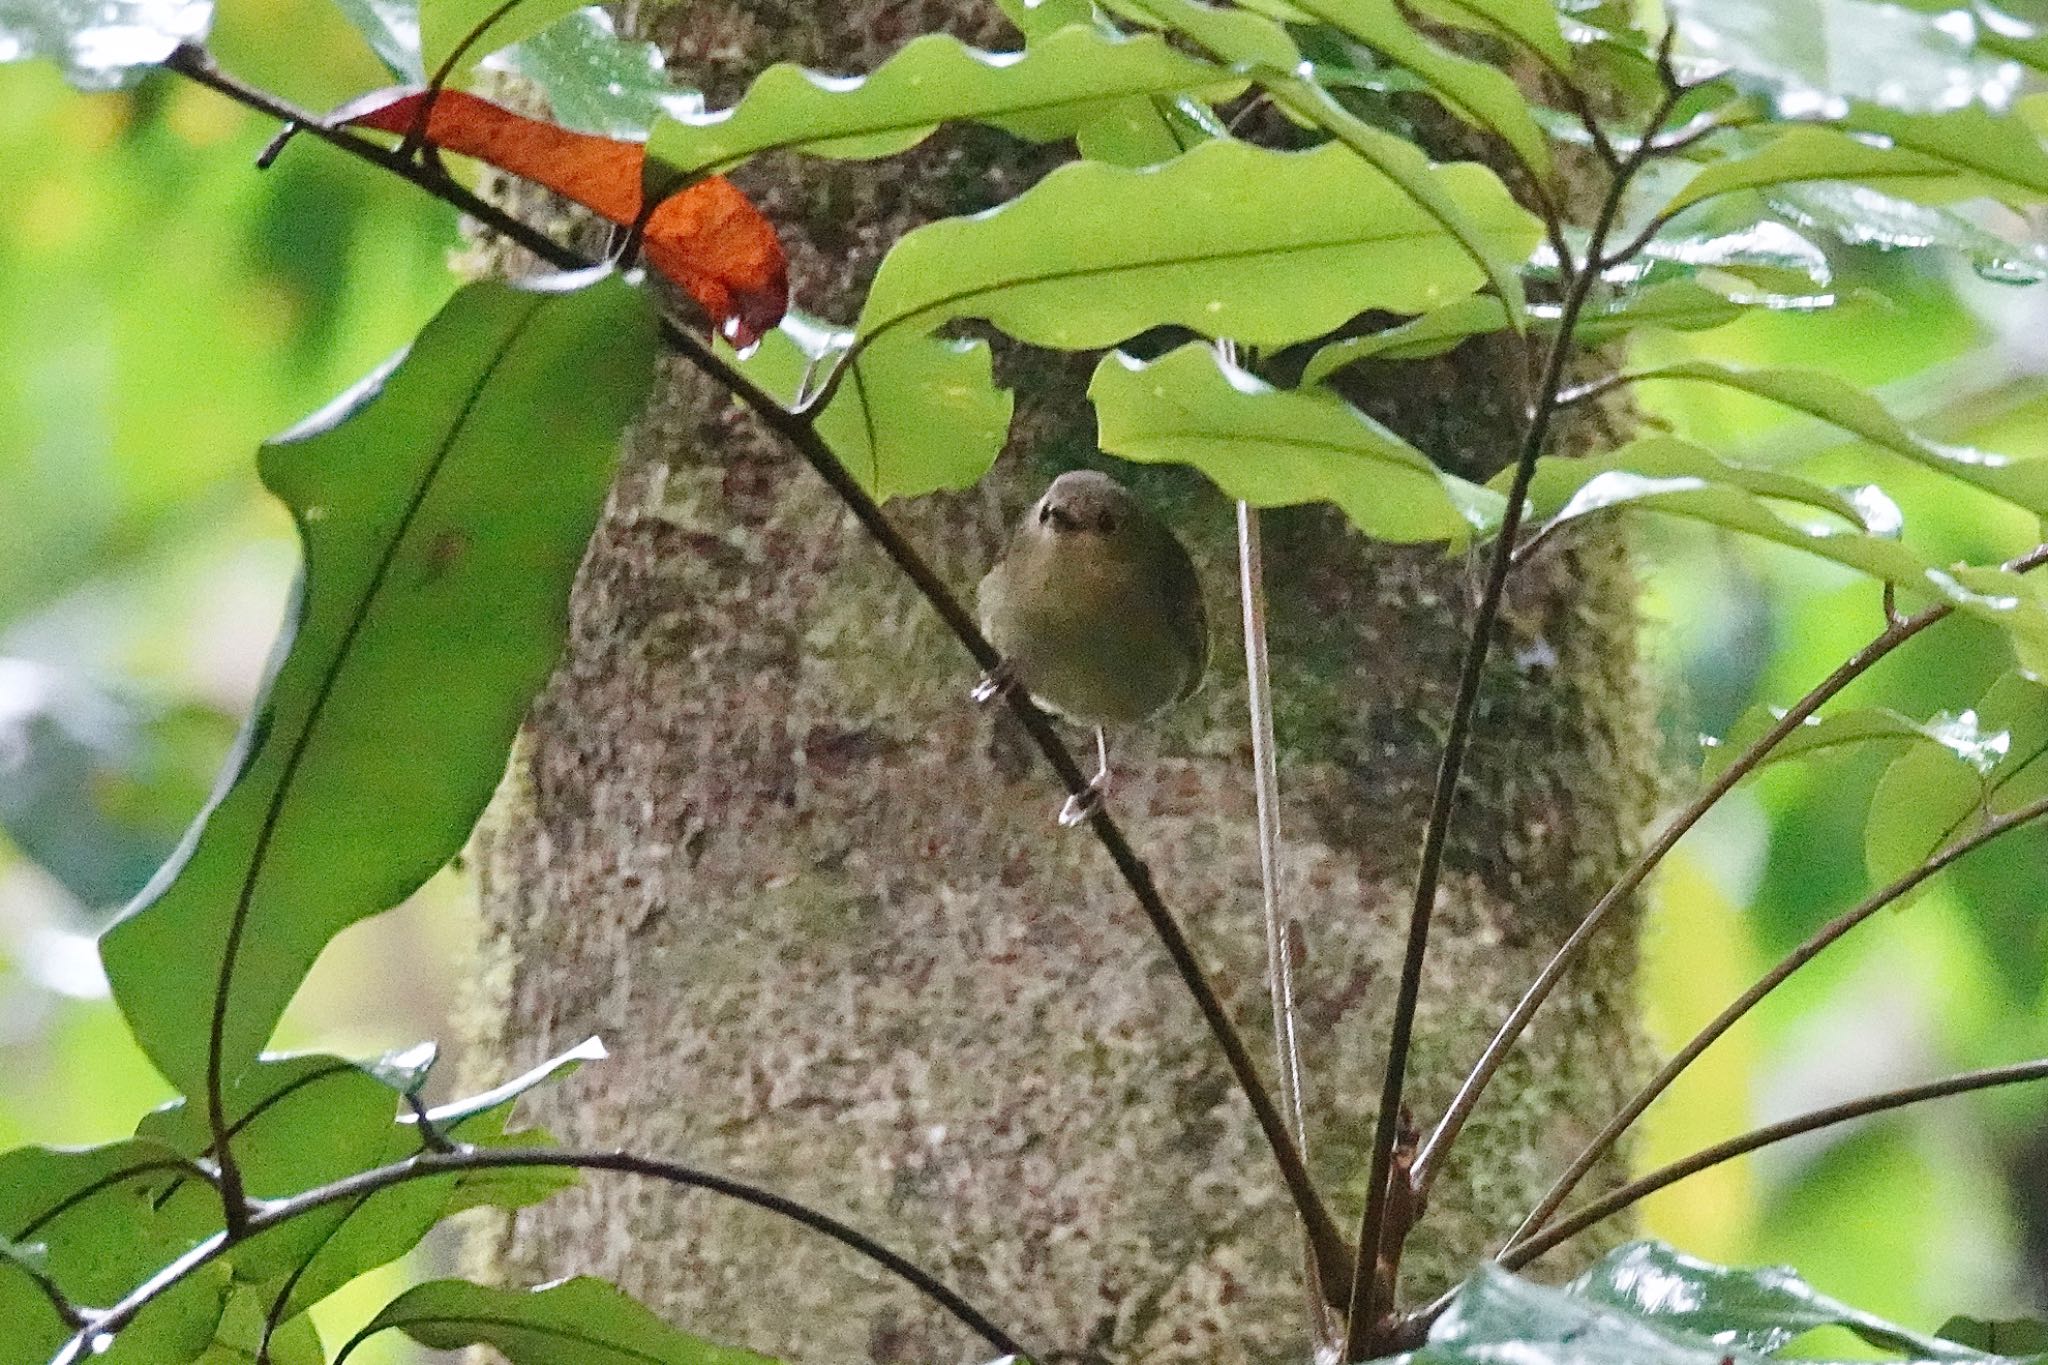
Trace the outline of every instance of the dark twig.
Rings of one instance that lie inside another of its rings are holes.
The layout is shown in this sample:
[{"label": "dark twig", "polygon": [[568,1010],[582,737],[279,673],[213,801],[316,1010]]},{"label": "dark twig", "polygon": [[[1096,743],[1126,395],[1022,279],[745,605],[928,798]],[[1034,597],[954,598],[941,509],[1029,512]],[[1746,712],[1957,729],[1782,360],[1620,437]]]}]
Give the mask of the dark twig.
[{"label": "dark twig", "polygon": [[2048,813],[2048,796],[1987,822],[1980,830],[1953,843],[1847,911],[1826,923],[1712,1019],[1648,1080],[1584,1148],[1525,1219],[1496,1259],[1515,1253],[1539,1233],[1587,1173],[1610,1151],[1623,1132],[1714,1042],[1776,988],[1818,954],[1879,911],[1903,897],[1962,856]]},{"label": "dark twig", "polygon": [[1347,1322],[1345,1359],[1360,1359],[1390,1302],[1380,1300],[1378,1267],[1387,1247],[1390,1188],[1414,1017],[1447,836],[1491,641],[1537,461],[1545,447],[1570,356],[1577,319],[1599,277],[1598,262],[1630,181],[1646,157],[1651,137],[1680,97],[1674,86],[1661,101],[1636,152],[1620,164],[1611,179],[1590,232],[1584,262],[1569,283],[1539,383],[1535,408],[1525,431],[1489,571],[1467,646],[1422,848],[1403,965],[1391,1026]]},{"label": "dark twig", "polygon": [[[367,1170],[250,1212],[246,1234],[254,1237],[320,1208],[364,1199],[409,1181],[480,1171],[524,1168],[558,1168],[611,1171],[710,1191],[785,1217],[842,1244],[918,1289],[1002,1354],[1035,1359],[1020,1344],[937,1278],[846,1223],[793,1200],[744,1181],[674,1163],[621,1152],[521,1148],[466,1150],[451,1154],[425,1153],[398,1163]],[[214,1235],[175,1260],[80,1330],[52,1359],[49,1365],[78,1365],[94,1356],[93,1340],[122,1330],[156,1299],[226,1253],[233,1243],[223,1234]]]},{"label": "dark twig", "polygon": [[[1098,808],[1088,821],[1170,957],[1203,1016],[1255,1115],[1291,1198],[1308,1231],[1326,1285],[1351,1283],[1352,1255],[1317,1192],[1283,1118],[1235,1026],[1150,873],[1107,810]],[[830,396],[816,395],[802,412],[792,412],[721,357],[705,339],[665,320],[663,338],[708,377],[727,388],[769,428],[792,445],[843,500],[868,533],[913,584],[984,673],[997,671],[1003,662],[970,613],[912,544],[899,533],[814,429],[812,418]],[[314,136],[395,173],[521,245],[555,268],[574,270],[593,263],[456,184],[347,131],[322,128],[316,118],[220,72],[202,49],[180,47],[165,65],[251,108],[283,120],[303,122]],[[1010,688],[1005,700],[1071,797],[1088,792],[1089,782],[1051,721],[1020,688]]]},{"label": "dark twig", "polygon": [[1570,1213],[1531,1237],[1500,1260],[1507,1269],[1517,1269],[1587,1229],[1673,1183],[1766,1146],[1852,1120],[1958,1094],[2048,1078],[2048,1058],[2006,1066],[1966,1072],[1932,1082],[1905,1087],[1811,1111],[1723,1141],[1649,1173]]},{"label": "dark twig", "polygon": [[[1954,613],[1953,604],[1939,603],[1889,626],[1840,665],[1784,713],[1772,727],[1732,760],[1704,791],[1675,816],[1583,918],[1549,960],[1482,1053],[1417,1159],[1417,1177],[1426,1193],[1440,1172],[1452,1144],[1508,1053],[1540,1007],[1607,917],[1628,900],[1670,851],[1718,801],[1826,703],[1905,642]],[[2004,566],[2022,574],[2048,562],[2048,545],[2041,545]]]},{"label": "dark twig", "polygon": [[10,1266],[34,1285],[47,1301],[52,1310],[64,1326],[76,1333],[96,1329],[100,1316],[91,1310],[84,1309],[73,1303],[49,1275],[29,1261],[22,1249],[15,1254],[0,1256],[0,1265]]}]

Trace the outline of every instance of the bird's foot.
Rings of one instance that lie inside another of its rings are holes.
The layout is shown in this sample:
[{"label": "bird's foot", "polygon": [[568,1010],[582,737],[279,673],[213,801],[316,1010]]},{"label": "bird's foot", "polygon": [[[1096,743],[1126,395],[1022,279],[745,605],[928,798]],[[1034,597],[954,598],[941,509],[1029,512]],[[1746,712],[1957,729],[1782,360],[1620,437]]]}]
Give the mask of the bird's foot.
[{"label": "bird's foot", "polygon": [[970,692],[970,699],[978,705],[988,705],[1005,697],[1017,686],[1017,678],[1011,662],[1005,659],[994,668],[984,673]]},{"label": "bird's foot", "polygon": [[1074,828],[1088,821],[1104,807],[1108,785],[1104,775],[1097,775],[1082,793],[1069,796],[1061,808],[1057,817],[1060,828]]}]

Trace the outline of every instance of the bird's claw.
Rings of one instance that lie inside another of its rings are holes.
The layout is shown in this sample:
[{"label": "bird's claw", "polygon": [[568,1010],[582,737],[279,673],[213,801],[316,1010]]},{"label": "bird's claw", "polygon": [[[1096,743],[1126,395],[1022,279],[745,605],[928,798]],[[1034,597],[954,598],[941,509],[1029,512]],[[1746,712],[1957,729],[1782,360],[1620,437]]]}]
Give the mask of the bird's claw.
[{"label": "bird's claw", "polygon": [[1006,696],[1017,684],[1015,672],[1009,661],[1005,659],[994,668],[984,673],[970,692],[970,699],[978,705],[988,705]]},{"label": "bird's claw", "polygon": [[1086,789],[1081,793],[1069,796],[1060,809],[1057,819],[1060,828],[1074,828],[1088,821],[1104,807],[1106,784],[1099,777],[1090,782]]}]

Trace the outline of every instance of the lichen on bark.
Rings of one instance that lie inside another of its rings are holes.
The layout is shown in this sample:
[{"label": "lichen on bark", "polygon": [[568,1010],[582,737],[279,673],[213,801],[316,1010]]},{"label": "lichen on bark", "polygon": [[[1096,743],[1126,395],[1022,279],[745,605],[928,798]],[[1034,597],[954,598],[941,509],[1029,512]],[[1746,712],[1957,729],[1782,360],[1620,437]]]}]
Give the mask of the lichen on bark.
[{"label": "lichen on bark", "polygon": [[[1052,826],[1057,791],[1006,724],[969,706],[967,659],[805,467],[680,366],[639,426],[577,591],[567,656],[532,715],[476,852],[486,925],[469,1015],[473,1066],[498,1073],[598,1032],[614,1057],[538,1100],[531,1115],[567,1143],[633,1147],[745,1175],[835,1212],[936,1271],[1051,1360],[1232,1362],[1303,1358],[1298,1234],[1270,1162],[1188,999],[1098,848]],[[1478,571],[1476,561],[1366,544],[1327,509],[1293,509],[1267,519],[1289,901],[1301,925],[1312,1161],[1346,1227],[1355,1222],[1416,849]],[[1490,666],[1418,1021],[1412,1104],[1432,1116],[1542,959],[1626,858],[1653,794],[1628,554],[1598,534],[1566,543],[1517,577]],[[987,1352],[903,1288],[835,1248],[749,1210],[603,1176],[509,1225],[491,1249],[507,1279],[607,1273],[691,1330],[802,1361],[969,1361]],[[1227,503],[1185,475],[1144,470],[1133,480],[1173,517],[1201,563],[1219,636],[1207,689],[1148,733],[1119,736],[1117,806],[1247,1032],[1265,1030],[1264,959]],[[1407,1260],[1416,1293],[1449,1283],[1504,1231],[1638,1075],[1632,930],[1618,924],[1551,1002],[1467,1131]],[[847,318],[886,244],[914,223],[999,202],[1043,171],[1051,154],[968,132],[881,166],[789,161],[749,168],[747,186],[786,232],[803,307]],[[926,27],[1002,43],[1000,24],[978,6],[868,0],[842,6],[723,0],[627,15],[718,101],[776,59],[858,71]],[[998,472],[975,490],[889,509],[964,594],[1051,471],[1093,454],[1081,358],[1005,353],[1020,419]],[[1485,472],[1511,450],[1527,354],[1497,342],[1405,368],[1360,398],[1452,467]]]}]

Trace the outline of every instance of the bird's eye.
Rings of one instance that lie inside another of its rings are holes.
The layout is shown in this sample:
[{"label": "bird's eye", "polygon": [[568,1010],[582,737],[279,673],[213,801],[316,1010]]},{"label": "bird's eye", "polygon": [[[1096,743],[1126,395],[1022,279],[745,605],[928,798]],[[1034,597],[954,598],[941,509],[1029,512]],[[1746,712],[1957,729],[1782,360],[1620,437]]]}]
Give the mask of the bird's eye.
[{"label": "bird's eye", "polygon": [[1048,524],[1053,518],[1053,509],[1050,503],[1042,501],[1038,508],[1037,520],[1041,525]]},{"label": "bird's eye", "polygon": [[1107,535],[1113,534],[1119,529],[1120,521],[1114,513],[1105,513],[1099,518],[1098,525],[1100,532]]}]

